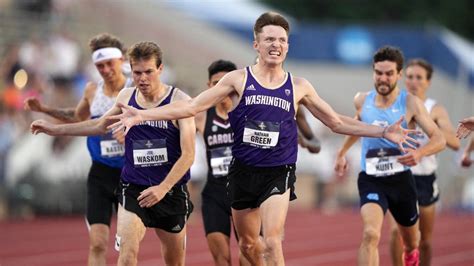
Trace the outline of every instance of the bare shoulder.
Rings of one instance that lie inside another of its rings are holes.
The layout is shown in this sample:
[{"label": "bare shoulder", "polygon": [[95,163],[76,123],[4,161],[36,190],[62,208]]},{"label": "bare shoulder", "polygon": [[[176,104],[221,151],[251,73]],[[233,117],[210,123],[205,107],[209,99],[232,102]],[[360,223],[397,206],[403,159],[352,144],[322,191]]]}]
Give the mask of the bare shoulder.
[{"label": "bare shoulder", "polygon": [[354,104],[358,109],[361,108],[364,103],[366,98],[369,93],[368,91],[363,92],[361,91],[360,91],[356,93],[354,97]]},{"label": "bare shoulder", "polygon": [[192,98],[186,93],[185,92],[178,88],[176,88],[176,92],[175,90],[174,95],[172,95],[171,102],[182,100],[188,100]]},{"label": "bare shoulder", "polygon": [[431,113],[431,115],[433,118],[435,120],[441,116],[447,116],[448,114],[446,108],[441,104],[437,102],[432,108]]},{"label": "bare shoulder", "polygon": [[92,100],[95,95],[95,91],[96,93],[97,87],[98,87],[96,82],[88,82],[85,87],[84,92],[84,99],[85,97],[88,101],[92,101]]},{"label": "bare shoulder", "polygon": [[311,88],[313,87],[311,83],[306,79],[302,77],[294,76],[292,77],[294,86],[298,88],[302,87],[305,88]]},{"label": "bare shoulder", "polygon": [[410,93],[407,93],[406,101],[407,103],[407,108],[414,110],[418,109],[420,106],[424,106],[423,102],[416,96]]},{"label": "bare shoulder", "polygon": [[124,104],[128,104],[128,100],[129,101],[132,94],[135,89],[134,87],[129,87],[122,89],[119,93],[116,99],[116,101]]}]

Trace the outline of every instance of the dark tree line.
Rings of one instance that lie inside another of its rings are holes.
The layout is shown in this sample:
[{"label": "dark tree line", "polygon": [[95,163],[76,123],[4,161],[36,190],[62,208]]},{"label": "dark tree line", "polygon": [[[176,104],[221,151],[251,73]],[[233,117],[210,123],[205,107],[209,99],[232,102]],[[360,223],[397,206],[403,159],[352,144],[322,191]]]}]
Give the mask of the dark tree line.
[{"label": "dark tree line", "polygon": [[382,23],[421,26],[434,25],[442,25],[472,41],[474,40],[474,0],[417,0],[411,1],[389,0],[281,0],[259,0],[265,3],[291,15],[298,20],[306,22],[329,23],[335,23],[339,24],[348,23],[360,23],[368,25],[378,25]]}]

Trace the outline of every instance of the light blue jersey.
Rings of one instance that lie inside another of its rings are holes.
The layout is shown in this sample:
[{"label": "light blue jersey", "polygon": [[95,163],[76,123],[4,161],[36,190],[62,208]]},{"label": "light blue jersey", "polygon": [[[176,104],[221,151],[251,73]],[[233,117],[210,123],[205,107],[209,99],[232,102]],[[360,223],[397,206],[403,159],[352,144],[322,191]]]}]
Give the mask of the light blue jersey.
[{"label": "light blue jersey", "polygon": [[[383,138],[373,138],[363,137],[362,140],[361,167],[362,171],[365,171],[368,175],[383,176],[391,175],[408,169],[408,167],[402,165],[396,161],[397,157],[402,154],[397,145]],[[407,91],[402,89],[394,103],[389,107],[382,109],[375,106],[375,98],[378,93],[374,90],[370,91],[366,97],[360,114],[361,121],[373,125],[382,126],[384,127],[394,123],[402,116],[406,116],[406,103]],[[402,127],[407,128],[407,124],[405,120],[402,123]]]}]

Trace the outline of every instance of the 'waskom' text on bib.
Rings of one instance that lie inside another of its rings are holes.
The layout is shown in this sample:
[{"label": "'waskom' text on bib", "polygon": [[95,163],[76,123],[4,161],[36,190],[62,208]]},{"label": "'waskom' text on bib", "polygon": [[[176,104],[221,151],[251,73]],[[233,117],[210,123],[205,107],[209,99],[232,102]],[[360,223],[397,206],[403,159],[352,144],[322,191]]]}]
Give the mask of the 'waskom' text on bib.
[{"label": "'waskom' text on bib", "polygon": [[146,167],[157,166],[162,165],[168,163],[168,155],[166,145],[166,139],[155,139],[151,140],[133,140],[133,151],[134,167]]}]

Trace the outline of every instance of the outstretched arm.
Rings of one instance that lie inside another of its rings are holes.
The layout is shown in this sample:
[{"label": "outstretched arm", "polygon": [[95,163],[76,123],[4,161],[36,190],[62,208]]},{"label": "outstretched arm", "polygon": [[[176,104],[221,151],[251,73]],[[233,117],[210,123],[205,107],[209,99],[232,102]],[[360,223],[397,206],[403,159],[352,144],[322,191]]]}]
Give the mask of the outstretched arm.
[{"label": "outstretched arm", "polygon": [[[117,106],[113,106],[110,110],[105,113],[102,117],[96,119],[88,120],[80,122],[65,124],[53,124],[44,120],[36,120],[31,124],[30,129],[33,134],[43,133],[54,136],[66,135],[71,136],[85,136],[105,134],[107,132],[107,128],[113,121],[106,118],[115,115],[120,114],[121,110]],[[131,90],[122,90],[118,96],[116,101],[119,103],[126,103],[130,95]]]},{"label": "outstretched arm", "polygon": [[179,100],[164,106],[145,110],[139,110],[122,104],[118,106],[122,109],[123,113],[120,115],[113,116],[109,119],[120,119],[120,121],[110,126],[118,130],[124,130],[126,134],[131,127],[145,120],[176,120],[194,116],[198,113],[206,110],[220,102],[226,97],[236,92],[237,84],[242,84],[244,74],[243,70],[237,70],[228,73],[214,86],[212,90],[206,90],[204,91],[194,98],[187,100]]},{"label": "outstretched arm", "polygon": [[386,128],[370,125],[349,117],[340,115],[335,112],[332,107],[319,97],[310,83],[303,79],[299,78],[296,82],[301,90],[300,95],[302,104],[306,106],[314,116],[320,120],[334,132],[336,133],[355,136],[359,136],[380,138],[384,138],[398,145],[401,150],[404,151],[403,144],[413,148],[413,145],[409,142],[415,142],[417,141],[407,135],[416,131],[404,129],[400,126],[403,120],[403,116],[395,123]]},{"label": "outstretched arm", "polygon": [[89,82],[86,87],[83,95],[76,108],[58,108],[42,104],[38,98],[32,97],[26,99],[24,103],[24,109],[27,110],[44,113],[65,123],[72,123],[87,120],[90,116],[90,106],[89,102],[91,98],[94,94],[96,90],[96,84]]}]

